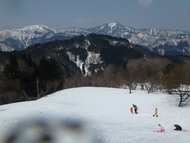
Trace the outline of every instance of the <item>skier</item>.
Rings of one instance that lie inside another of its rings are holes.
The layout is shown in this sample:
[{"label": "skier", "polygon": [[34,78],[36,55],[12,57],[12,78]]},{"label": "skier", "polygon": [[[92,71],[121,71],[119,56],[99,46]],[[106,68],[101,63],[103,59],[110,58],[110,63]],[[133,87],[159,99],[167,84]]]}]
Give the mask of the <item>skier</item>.
[{"label": "skier", "polygon": [[135,112],[136,115],[137,113],[137,109],[138,109],[136,105],[132,104]]},{"label": "skier", "polygon": [[175,128],[174,130],[178,131],[182,131],[182,127],[180,125],[176,124],[174,124]]},{"label": "skier", "polygon": [[157,108],[155,108],[154,115],[152,116],[158,117],[158,112]]},{"label": "skier", "polygon": [[153,132],[161,133],[159,132],[164,132],[166,130],[160,125],[162,124],[158,124],[158,125],[155,131]]}]

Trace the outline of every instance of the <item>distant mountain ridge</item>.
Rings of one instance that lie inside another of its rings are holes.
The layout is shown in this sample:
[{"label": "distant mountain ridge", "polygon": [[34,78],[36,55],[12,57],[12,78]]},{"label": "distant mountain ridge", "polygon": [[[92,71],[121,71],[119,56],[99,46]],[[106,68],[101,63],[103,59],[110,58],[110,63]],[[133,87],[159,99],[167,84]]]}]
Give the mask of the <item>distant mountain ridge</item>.
[{"label": "distant mountain ridge", "polygon": [[29,46],[38,43],[43,43],[56,40],[60,40],[69,39],[81,35],[87,35],[91,33],[99,34],[108,35],[115,37],[119,37],[128,39],[131,43],[135,44],[140,45],[145,48],[150,50],[154,53],[161,55],[190,55],[190,32],[181,31],[177,30],[171,30],[149,29],[135,29],[121,24],[116,22],[111,22],[102,25],[87,29],[81,28],[56,29],[49,28],[48,26],[42,25],[36,25],[24,27],[20,29],[17,29],[0,31],[0,51],[6,51],[21,50],[25,49]]}]

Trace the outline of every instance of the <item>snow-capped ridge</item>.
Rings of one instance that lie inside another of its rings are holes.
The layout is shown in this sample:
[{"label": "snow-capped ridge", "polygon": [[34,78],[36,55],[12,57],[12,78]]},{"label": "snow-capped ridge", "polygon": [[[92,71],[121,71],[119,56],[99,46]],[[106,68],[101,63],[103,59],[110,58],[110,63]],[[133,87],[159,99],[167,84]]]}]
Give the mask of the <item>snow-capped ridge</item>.
[{"label": "snow-capped ridge", "polygon": [[129,30],[129,31],[133,29],[127,26],[125,26],[117,22],[110,22],[105,24],[92,28],[88,29],[93,32],[103,32],[107,33],[105,32],[110,33],[108,32],[112,33],[114,31],[118,31]]},{"label": "snow-capped ridge", "polygon": [[111,28],[112,28],[118,25],[118,23],[116,22],[111,22],[106,24]]},{"label": "snow-capped ridge", "polygon": [[55,33],[56,30],[51,28],[46,25],[30,25],[32,26],[27,26],[20,29],[23,30],[30,30],[34,31],[35,30],[44,31],[45,30],[50,31],[54,31]]},{"label": "snow-capped ridge", "polygon": [[[95,27],[89,28],[88,29],[75,27],[71,28],[63,29],[54,29],[49,27],[45,25],[34,25],[28,26],[18,29],[0,31],[0,50],[5,51],[12,51],[12,49],[17,50],[22,50],[26,48],[31,45],[38,43],[43,43],[48,41],[68,39],[74,37],[82,35],[87,35],[93,33],[98,34],[109,35],[115,37],[119,37],[128,39],[131,43],[143,46],[160,55],[160,50],[164,51],[166,55],[174,53],[175,54],[181,54],[190,55],[189,50],[190,52],[190,32],[188,32],[177,30],[166,30],[154,28],[150,29],[135,29],[126,25],[123,25],[118,22],[109,22]],[[11,44],[14,42],[16,44]]]},{"label": "snow-capped ridge", "polygon": [[12,29],[0,31],[0,34],[4,33],[8,33],[13,31],[16,32],[27,32],[27,31],[32,33],[32,32],[36,31],[41,32],[51,32],[49,31],[54,32],[56,32],[56,30],[45,25],[29,25],[31,26],[27,26],[20,28],[16,29]]}]

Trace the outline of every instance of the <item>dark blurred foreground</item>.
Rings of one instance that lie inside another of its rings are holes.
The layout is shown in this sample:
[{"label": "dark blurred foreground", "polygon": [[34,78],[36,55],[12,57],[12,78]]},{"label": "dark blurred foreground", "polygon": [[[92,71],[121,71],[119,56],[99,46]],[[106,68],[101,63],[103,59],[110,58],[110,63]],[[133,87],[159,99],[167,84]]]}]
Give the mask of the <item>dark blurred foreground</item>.
[{"label": "dark blurred foreground", "polygon": [[69,119],[59,120],[59,121],[43,119],[37,119],[39,120],[35,120],[30,123],[21,125],[17,127],[16,127],[11,131],[7,135],[2,143],[103,143],[96,137],[100,137],[99,136],[94,130],[89,127],[88,127],[86,123],[78,120]]}]

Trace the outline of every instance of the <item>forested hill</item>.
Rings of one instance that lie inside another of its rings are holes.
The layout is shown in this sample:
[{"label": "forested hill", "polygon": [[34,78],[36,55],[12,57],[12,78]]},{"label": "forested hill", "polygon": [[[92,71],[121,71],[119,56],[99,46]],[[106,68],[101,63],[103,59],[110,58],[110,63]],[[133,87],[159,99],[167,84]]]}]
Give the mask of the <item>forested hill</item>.
[{"label": "forested hill", "polygon": [[25,50],[16,52],[1,52],[0,59],[1,64],[3,64],[9,56],[9,55],[13,54],[21,57],[22,53],[26,53],[30,54],[34,61],[38,61],[43,56],[48,59],[48,58],[52,58],[61,65],[63,71],[68,70],[68,72],[80,70],[84,75],[91,75],[92,73],[96,73],[103,70],[107,65],[112,64],[118,66],[124,66],[130,59],[143,58],[144,56],[149,57],[154,57],[154,55],[143,49],[130,43],[128,40],[120,38],[115,38],[110,36],[102,35],[91,34],[86,36],[81,36],[68,40],[59,40],[42,44],[38,44],[31,46]]},{"label": "forested hill", "polygon": [[[61,89],[79,86],[99,86],[118,87],[124,84],[130,85],[129,81],[132,81],[132,76],[135,83],[140,82],[146,83],[150,81],[160,81],[160,75],[164,75],[164,72],[167,73],[175,68],[170,61],[166,60],[162,57],[155,55],[148,51],[136,45],[131,44],[127,39],[117,38],[105,35],[90,34],[86,36],[81,36],[68,40],[59,40],[42,44],[33,45],[22,51],[4,52],[0,52],[0,67],[1,71],[0,74],[0,104],[26,100],[30,100],[38,98],[54,92]],[[181,57],[181,63],[189,61],[188,57],[185,58]]]}]

